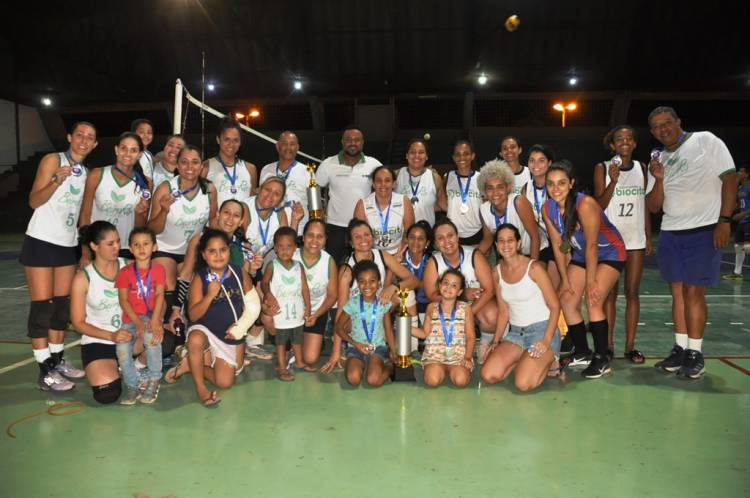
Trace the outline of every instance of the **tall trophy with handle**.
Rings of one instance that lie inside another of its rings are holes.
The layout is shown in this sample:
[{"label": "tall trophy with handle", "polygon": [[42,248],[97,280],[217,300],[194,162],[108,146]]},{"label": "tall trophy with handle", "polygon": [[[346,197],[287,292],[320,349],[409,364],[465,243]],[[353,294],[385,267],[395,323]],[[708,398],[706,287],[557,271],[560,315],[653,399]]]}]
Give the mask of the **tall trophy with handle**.
[{"label": "tall trophy with handle", "polygon": [[315,177],[315,166],[312,164],[308,164],[306,168],[310,175],[310,181],[307,190],[308,207],[309,209],[310,219],[324,219],[322,198],[321,193],[321,189]]},{"label": "tall trophy with handle", "polygon": [[395,335],[396,341],[396,352],[397,358],[392,379],[395,382],[412,382],[416,381],[414,373],[414,369],[410,359],[411,351],[411,336],[412,318],[407,311],[406,300],[411,290],[407,288],[399,288],[396,292],[400,300],[400,304],[397,314]]}]

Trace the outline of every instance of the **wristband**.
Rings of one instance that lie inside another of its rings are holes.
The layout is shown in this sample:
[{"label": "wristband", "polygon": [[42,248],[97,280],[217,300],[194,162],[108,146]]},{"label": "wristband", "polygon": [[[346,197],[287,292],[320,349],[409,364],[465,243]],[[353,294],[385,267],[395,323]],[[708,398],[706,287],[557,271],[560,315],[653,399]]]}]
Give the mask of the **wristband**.
[{"label": "wristband", "polygon": [[719,216],[718,223],[731,223],[732,219],[730,216]]}]

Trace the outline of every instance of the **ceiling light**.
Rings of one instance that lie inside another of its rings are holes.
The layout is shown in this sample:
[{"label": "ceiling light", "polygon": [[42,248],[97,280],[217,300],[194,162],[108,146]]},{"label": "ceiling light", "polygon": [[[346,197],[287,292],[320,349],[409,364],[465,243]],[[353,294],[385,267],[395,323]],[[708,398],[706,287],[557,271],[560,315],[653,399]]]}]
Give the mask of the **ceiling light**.
[{"label": "ceiling light", "polygon": [[293,84],[293,86],[294,90],[298,91],[302,89],[302,82],[299,80],[295,80]]},{"label": "ceiling light", "polygon": [[52,105],[52,101],[51,98],[47,97],[43,97],[42,99],[41,97],[41,102],[45,107],[49,107]]},{"label": "ceiling light", "polygon": [[485,75],[487,74],[481,73],[477,79],[478,84],[482,86],[484,86],[488,81],[488,77]]},{"label": "ceiling light", "polygon": [[569,78],[568,82],[570,86],[576,86],[578,83],[578,78],[574,76],[573,76]]}]

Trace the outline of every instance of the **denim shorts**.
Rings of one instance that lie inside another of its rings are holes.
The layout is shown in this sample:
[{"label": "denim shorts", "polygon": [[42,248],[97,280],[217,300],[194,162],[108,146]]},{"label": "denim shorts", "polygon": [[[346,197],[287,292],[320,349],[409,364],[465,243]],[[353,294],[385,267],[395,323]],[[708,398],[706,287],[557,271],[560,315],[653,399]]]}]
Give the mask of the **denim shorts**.
[{"label": "denim shorts", "polygon": [[[355,358],[367,363],[368,359],[361,351],[354,347],[350,345],[348,345],[345,352],[346,359]],[[381,358],[385,362],[389,361],[388,346],[386,345],[377,346],[372,354]]]},{"label": "denim shorts", "polygon": [[671,231],[661,230],[657,252],[657,260],[662,279],[670,283],[680,282],[685,284],[699,286],[710,286],[718,284],[722,250],[714,248],[713,233],[714,225],[696,229],[677,231]]},{"label": "denim shorts", "polygon": [[[543,338],[549,321],[545,320],[544,321],[536,322],[526,326],[521,327],[511,324],[509,330],[502,340],[516,344],[524,350],[527,350]],[[550,347],[556,359],[559,359],[559,355],[561,340],[559,330],[556,329],[550,343]]]}]

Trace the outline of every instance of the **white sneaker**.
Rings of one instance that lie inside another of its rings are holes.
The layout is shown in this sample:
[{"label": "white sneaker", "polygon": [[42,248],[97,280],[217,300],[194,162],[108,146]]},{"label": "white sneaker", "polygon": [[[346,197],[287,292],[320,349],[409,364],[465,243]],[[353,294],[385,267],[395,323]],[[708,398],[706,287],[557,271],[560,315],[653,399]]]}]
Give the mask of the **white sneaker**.
[{"label": "white sneaker", "polygon": [[255,345],[247,348],[246,352],[246,356],[257,358],[263,360],[270,360],[274,357],[272,353],[259,346]]},{"label": "white sneaker", "polygon": [[57,365],[55,368],[56,371],[65,377],[69,379],[80,379],[85,377],[85,371],[77,368],[68,362],[63,358]]},{"label": "white sneaker", "polygon": [[64,392],[72,389],[76,386],[72,381],[65,379],[57,370],[52,370],[45,375],[39,375],[38,384],[39,389],[45,391]]}]

